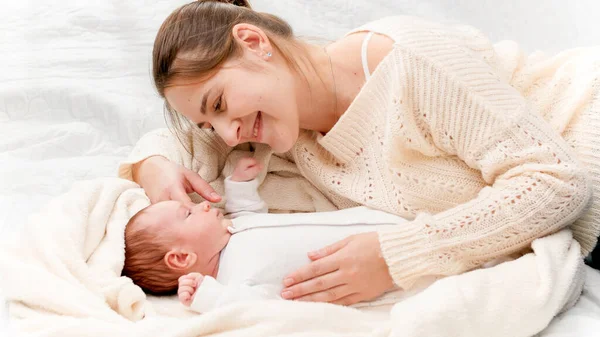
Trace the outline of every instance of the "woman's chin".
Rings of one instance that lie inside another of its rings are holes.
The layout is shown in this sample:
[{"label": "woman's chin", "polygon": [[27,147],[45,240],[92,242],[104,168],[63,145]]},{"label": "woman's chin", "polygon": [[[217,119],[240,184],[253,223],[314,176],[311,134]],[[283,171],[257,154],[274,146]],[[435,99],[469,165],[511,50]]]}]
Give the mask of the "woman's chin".
[{"label": "woman's chin", "polygon": [[289,134],[285,137],[281,137],[276,139],[272,139],[267,143],[275,153],[284,153],[290,151],[294,145],[297,141],[299,136],[299,131],[294,134]]},{"label": "woman's chin", "polygon": [[275,153],[284,153],[289,151],[293,146],[294,142],[282,141],[277,141],[273,143],[275,144],[268,144]]}]

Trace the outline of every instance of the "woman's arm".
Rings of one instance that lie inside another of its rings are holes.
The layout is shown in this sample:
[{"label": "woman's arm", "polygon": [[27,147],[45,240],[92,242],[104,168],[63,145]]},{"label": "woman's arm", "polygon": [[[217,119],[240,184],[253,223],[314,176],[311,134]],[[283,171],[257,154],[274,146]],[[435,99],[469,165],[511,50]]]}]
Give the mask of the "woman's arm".
[{"label": "woman's arm", "polygon": [[410,112],[414,129],[421,130],[416,139],[408,143],[407,148],[427,154],[428,149],[459,157],[469,166],[481,172],[482,177],[489,185],[470,201],[438,214],[420,213],[410,227],[394,230],[379,230],[379,237],[383,254],[396,284],[408,288],[415,280],[424,275],[455,275],[478,267],[490,260],[513,253],[529,246],[533,240],[560,230],[578,218],[590,200],[591,192],[586,173],[579,163],[573,150],[515,89],[501,80],[494,70],[482,59],[450,45],[445,53],[429,53],[399,48],[399,69],[406,69],[408,73],[399,72],[400,80],[406,91],[409,106],[399,107]]},{"label": "woman's arm", "polygon": [[[378,230],[379,246],[366,235],[345,240],[349,243],[311,254],[315,262],[291,274],[283,293],[290,292],[286,298],[304,298],[322,301],[339,301],[339,292],[330,291],[341,285],[351,286],[347,292],[362,294],[343,303],[350,304],[373,296],[359,279],[365,277],[384,280],[382,265],[373,277],[362,272],[381,264],[377,257],[382,256],[396,286],[408,289],[423,275],[455,275],[478,267],[486,262],[528,247],[533,240],[557,231],[577,219],[588,204],[591,194],[586,173],[579,163],[573,150],[537,113],[514,88],[501,80],[484,58],[460,44],[460,39],[443,38],[441,34],[434,39],[413,39],[404,44],[399,40],[395,48],[396,72],[399,93],[393,108],[397,113],[385,128],[397,126],[388,133],[395,144],[401,144],[405,153],[420,152],[428,156],[456,156],[481,173],[483,179],[490,184],[470,201],[438,214],[421,213],[409,225]],[[361,250],[376,251],[368,261],[354,257]],[[382,284],[376,292],[386,291]]]},{"label": "woman's arm", "polygon": [[166,128],[151,131],[139,139],[132,151],[126,160],[119,165],[119,177],[130,180],[134,180],[133,174],[134,167],[139,170],[140,167],[135,165],[153,156],[161,156],[174,163],[178,164],[196,172],[200,170],[201,166],[210,165],[215,165],[214,174],[211,169],[211,177],[204,177],[208,180],[219,175],[218,167],[223,168],[227,156],[233,149],[229,147],[220,139],[216,133],[202,129],[195,130],[186,136],[181,136],[180,140],[172,131]]}]

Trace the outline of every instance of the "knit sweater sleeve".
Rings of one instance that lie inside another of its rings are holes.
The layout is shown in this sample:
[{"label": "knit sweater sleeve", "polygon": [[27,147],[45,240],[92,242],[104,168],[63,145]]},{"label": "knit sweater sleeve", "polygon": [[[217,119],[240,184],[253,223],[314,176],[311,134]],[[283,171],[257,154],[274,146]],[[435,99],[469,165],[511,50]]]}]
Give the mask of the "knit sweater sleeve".
[{"label": "knit sweater sleeve", "polygon": [[[590,198],[591,194],[586,175],[576,159],[573,151],[539,115],[530,109],[525,99],[513,88],[502,81],[488,62],[455,44],[440,42],[433,48],[397,45],[391,57],[395,57],[395,73],[400,93],[396,101],[397,115],[391,116],[389,125],[396,125],[395,134],[403,137],[401,146],[408,150],[418,151],[428,156],[457,156],[472,168],[480,171],[483,179],[489,184],[472,200],[437,214],[420,213],[409,226],[378,230],[383,255],[395,282],[399,287],[408,288],[420,277],[427,275],[455,275],[478,267],[488,261],[526,248],[535,239],[552,233],[570,224],[581,214]],[[403,128],[413,130],[409,135]]]},{"label": "knit sweater sleeve", "polygon": [[127,159],[119,164],[118,176],[124,179],[133,180],[132,173],[132,166],[141,161],[153,156],[162,156],[173,162],[199,173],[204,180],[211,181],[216,179],[224,165],[228,155],[232,150],[218,137],[216,133],[205,130],[198,130],[181,140],[170,130],[166,128],[161,128],[150,132],[143,136],[136,144]]}]

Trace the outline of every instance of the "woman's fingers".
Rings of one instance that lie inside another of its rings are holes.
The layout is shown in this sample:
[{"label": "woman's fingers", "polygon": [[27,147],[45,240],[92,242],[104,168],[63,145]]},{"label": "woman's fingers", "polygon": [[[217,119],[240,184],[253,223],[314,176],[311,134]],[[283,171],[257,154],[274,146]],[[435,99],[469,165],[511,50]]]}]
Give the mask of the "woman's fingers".
[{"label": "woman's fingers", "polygon": [[289,275],[289,279],[283,280],[286,287],[282,293],[282,297],[300,299],[304,301],[325,301],[348,305],[364,300],[368,300],[379,296],[394,286],[388,267],[382,255],[377,233],[371,232],[353,235],[342,241],[321,250],[315,254],[317,258],[308,265]]},{"label": "woman's fingers", "polygon": [[[288,275],[284,280],[284,285],[287,289],[294,285],[299,284],[312,279],[316,277],[330,273],[339,269],[339,261],[332,256],[316,261],[302,267],[295,272]],[[304,284],[303,287],[307,287]]]},{"label": "woman's fingers", "polygon": [[184,176],[189,182],[191,189],[210,202],[218,202],[221,200],[221,196],[203,179],[196,173],[188,169],[184,169]]},{"label": "woman's fingers", "polygon": [[315,261],[322,258],[330,255],[333,254],[338,251],[346,245],[349,239],[345,239],[325,247],[316,251],[310,252],[309,251],[308,256],[311,260]]},{"label": "woman's fingers", "polygon": [[[300,299],[304,296],[318,293],[344,285],[342,279],[337,271],[334,271],[329,273],[309,280],[282,290],[281,296],[285,299]],[[318,295],[319,299],[324,295]],[[326,302],[330,300],[322,300]],[[346,293],[342,296],[348,295]]]},{"label": "woman's fingers", "polygon": [[358,293],[354,293],[333,301],[330,301],[330,303],[338,305],[347,306],[349,306],[355,304],[364,300],[360,294]]},{"label": "woman's fingers", "polygon": [[327,302],[331,303],[341,299],[349,296],[353,294],[351,289],[346,285],[339,286],[328,289],[315,293],[311,294],[295,299],[299,301],[318,302]]},{"label": "woman's fingers", "polygon": [[171,191],[170,196],[170,200],[174,200],[179,201],[185,204],[192,203],[192,201],[188,194],[186,193],[184,189],[179,188]]}]

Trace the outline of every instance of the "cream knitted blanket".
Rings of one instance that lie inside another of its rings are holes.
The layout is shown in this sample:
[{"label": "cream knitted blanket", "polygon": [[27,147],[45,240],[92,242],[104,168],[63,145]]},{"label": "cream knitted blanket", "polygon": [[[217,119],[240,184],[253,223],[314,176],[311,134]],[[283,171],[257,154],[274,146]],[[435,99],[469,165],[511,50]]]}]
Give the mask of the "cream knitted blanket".
[{"label": "cream knitted blanket", "polygon": [[428,288],[395,305],[389,315],[376,316],[353,309],[329,305],[279,301],[236,304],[205,315],[192,315],[172,298],[148,299],[143,292],[128,279],[120,276],[124,258],[124,226],[131,215],[149,203],[139,186],[125,180],[110,178],[80,183],[67,193],[58,197],[27,221],[19,238],[3,247],[0,252],[0,285],[9,301],[11,318],[15,328],[26,336],[60,337],[79,336],[235,336],[402,336],[407,337],[464,336],[530,336],[542,330],[557,313],[573,304],[581,292],[584,271],[580,255],[580,247],[567,230],[533,242],[532,253],[498,266],[440,280]]}]

